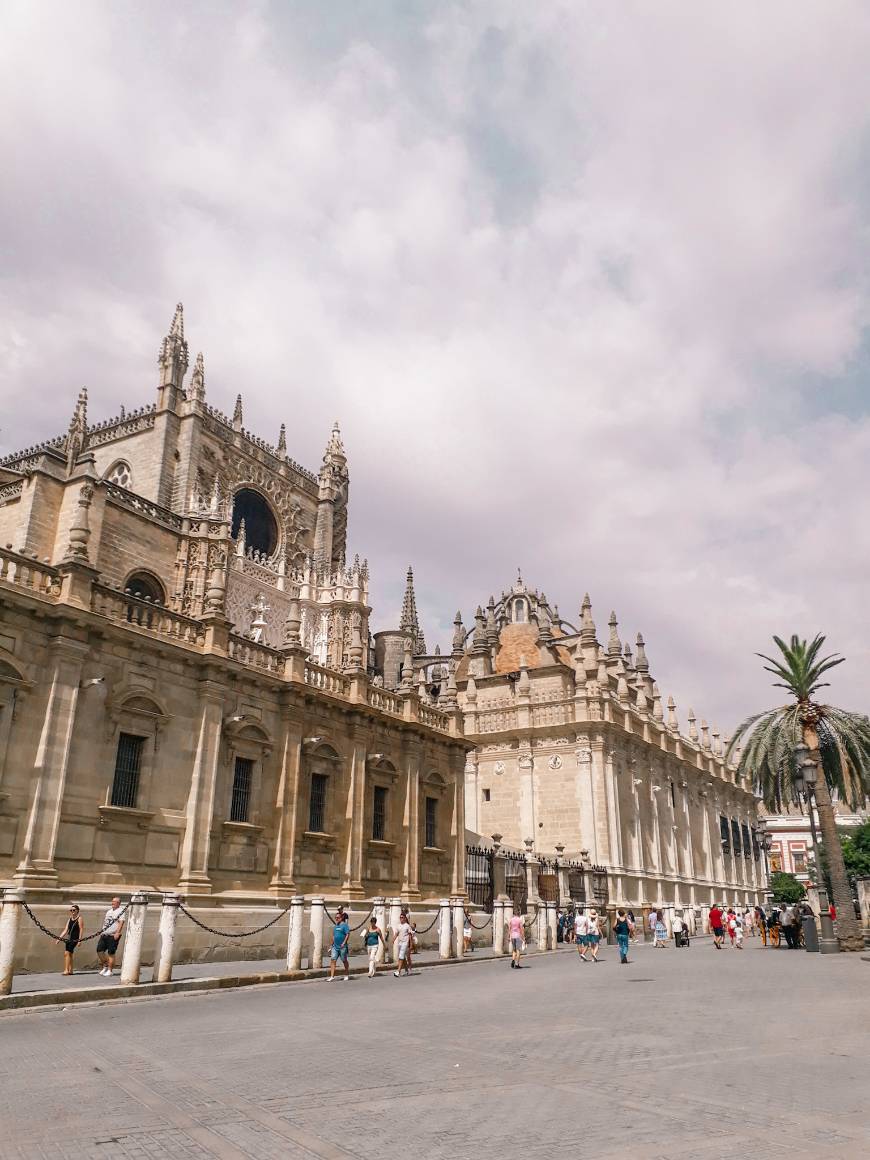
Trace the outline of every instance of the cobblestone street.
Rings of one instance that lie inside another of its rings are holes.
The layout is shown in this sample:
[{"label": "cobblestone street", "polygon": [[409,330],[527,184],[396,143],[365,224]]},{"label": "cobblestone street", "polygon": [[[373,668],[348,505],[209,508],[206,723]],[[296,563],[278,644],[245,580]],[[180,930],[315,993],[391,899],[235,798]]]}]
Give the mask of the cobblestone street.
[{"label": "cobblestone street", "polygon": [[580,964],[572,951],[530,959],[520,974],[501,961],[423,971],[414,977],[278,985],[241,991],[0,1016],[0,1155],[4,1158],[161,1157],[378,1157],[549,1159],[557,1154],[712,1160],[728,1157],[866,1157],[870,1144],[866,1121],[869,964],[856,956],[825,957],[749,946],[745,952],[716,952],[705,939],[685,951],[632,948],[633,963],[620,968],[613,948],[604,948],[600,965]]}]

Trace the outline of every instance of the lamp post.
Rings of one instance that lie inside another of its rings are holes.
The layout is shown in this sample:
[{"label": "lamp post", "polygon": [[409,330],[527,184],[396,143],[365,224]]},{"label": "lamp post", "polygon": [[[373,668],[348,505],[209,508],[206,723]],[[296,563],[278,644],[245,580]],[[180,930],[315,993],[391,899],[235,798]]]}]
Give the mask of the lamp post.
[{"label": "lamp post", "polygon": [[772,837],[768,830],[768,825],[766,819],[762,818],[757,821],[756,830],[759,844],[764,854],[765,876],[769,891],[770,879],[770,873],[768,857],[772,844]]}]

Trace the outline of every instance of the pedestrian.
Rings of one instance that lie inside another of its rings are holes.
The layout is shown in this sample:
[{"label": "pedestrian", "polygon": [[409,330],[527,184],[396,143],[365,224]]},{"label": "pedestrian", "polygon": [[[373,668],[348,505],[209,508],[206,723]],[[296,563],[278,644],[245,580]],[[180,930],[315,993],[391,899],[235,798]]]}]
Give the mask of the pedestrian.
[{"label": "pedestrian", "polygon": [[743,950],[744,928],[743,918],[738,914],[736,914],[734,922],[734,945],[737,950]]},{"label": "pedestrian", "polygon": [[557,912],[557,943],[565,943],[565,928],[566,918],[564,913],[560,909]]},{"label": "pedestrian", "polygon": [[723,918],[723,913],[719,905],[714,903],[709,912],[709,923],[714,942],[715,949],[721,949],[724,935]]},{"label": "pedestrian", "polygon": [[574,943],[575,930],[574,925],[575,921],[573,911],[568,911],[565,917],[565,943]]},{"label": "pedestrian", "polygon": [[666,941],[668,937],[668,933],[662,909],[658,909],[655,913],[654,934],[654,947],[659,947],[663,949],[666,947]]},{"label": "pedestrian", "polygon": [[597,910],[593,907],[590,911],[588,918],[587,940],[588,946],[588,951],[591,957],[590,961],[597,962],[601,934],[600,923],[600,919]]},{"label": "pedestrian", "polygon": [[636,919],[633,910],[628,909],[626,914],[629,924],[629,940],[631,944],[636,944]]},{"label": "pedestrian", "polygon": [[349,956],[348,945],[350,929],[346,913],[340,908],[337,913],[333,933],[333,940],[330,949],[330,964],[329,981],[333,981],[339,961],[344,965],[344,982],[349,981]]},{"label": "pedestrian", "polygon": [[64,966],[63,975],[73,975],[73,955],[83,934],[83,922],[80,916],[80,909],[78,905],[72,904],[69,909],[69,915],[67,924],[63,933],[56,941],[64,943]]},{"label": "pedestrian", "polygon": [[123,917],[124,909],[121,905],[120,898],[114,897],[111,901],[111,905],[105,913],[102,931],[98,940],[96,950],[101,966],[100,975],[108,977],[112,975],[114,967],[116,953],[122,934],[125,921]]},{"label": "pedestrian", "polygon": [[614,927],[614,931],[616,936],[620,957],[620,964],[628,964],[628,949],[631,932],[631,925],[627,913],[622,909],[618,909],[616,915],[616,921]]},{"label": "pedestrian", "polygon": [[577,913],[575,920],[575,941],[579,956],[584,962],[587,961],[586,954],[589,946],[588,937],[588,932],[589,922],[588,917],[582,910]]},{"label": "pedestrian", "polygon": [[411,942],[413,933],[408,914],[403,911],[400,915],[400,919],[395,938],[394,951],[397,969],[393,972],[395,977],[399,977],[404,973],[407,977],[411,972],[410,968],[411,954]]},{"label": "pedestrian", "polygon": [[656,909],[651,909],[648,916],[648,925],[649,931],[655,942]]},{"label": "pedestrian", "polygon": [[767,946],[767,931],[766,916],[763,909],[760,905],[756,905],[754,912],[754,921],[764,946]]},{"label": "pedestrian", "polygon": [[676,947],[688,946],[688,938],[684,939],[685,923],[681,912],[675,912],[672,922],[672,927],[675,944]]},{"label": "pedestrian", "polygon": [[524,922],[521,916],[514,914],[509,921],[509,939],[511,951],[511,968],[521,969],[520,960],[521,955],[524,945]]},{"label": "pedestrian", "polygon": [[473,932],[470,918],[467,913],[465,915],[463,931],[463,943],[464,953],[468,953],[473,951]]},{"label": "pedestrian", "polygon": [[787,948],[794,949],[794,919],[792,910],[786,906],[782,911],[779,918],[779,923],[786,942]]},{"label": "pedestrian", "polygon": [[736,926],[736,915],[734,909],[729,906],[726,918],[726,926],[731,946],[734,947]]},{"label": "pedestrian", "polygon": [[386,946],[383,934],[378,924],[376,917],[371,917],[370,922],[369,929],[365,932],[364,941],[368,954],[369,961],[368,974],[369,979],[375,977],[379,949],[380,945]]}]

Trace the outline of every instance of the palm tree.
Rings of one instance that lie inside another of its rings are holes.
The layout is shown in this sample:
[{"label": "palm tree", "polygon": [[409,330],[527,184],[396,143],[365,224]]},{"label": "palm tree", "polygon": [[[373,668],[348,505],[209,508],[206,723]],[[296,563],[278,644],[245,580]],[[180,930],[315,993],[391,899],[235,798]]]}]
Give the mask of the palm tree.
[{"label": "palm tree", "polygon": [[794,797],[796,766],[795,747],[801,740],[808,747],[817,771],[815,798],[837,914],[838,936],[842,950],[864,950],[861,928],[855,915],[831,798],[832,790],[854,809],[864,803],[870,784],[870,718],[818,702],[813,695],[829,684],[820,677],[846,659],[838,655],[820,656],[825,637],[818,634],[810,644],[794,635],[788,644],[778,637],[772,637],[782,656],[778,660],[759,653],[767,671],[779,678],[773,686],[785,689],[795,702],[750,717],[740,725],[729,742],[728,757],[745,738],[746,742],[737,765],[741,774],[752,778],[767,807],[777,812]]}]

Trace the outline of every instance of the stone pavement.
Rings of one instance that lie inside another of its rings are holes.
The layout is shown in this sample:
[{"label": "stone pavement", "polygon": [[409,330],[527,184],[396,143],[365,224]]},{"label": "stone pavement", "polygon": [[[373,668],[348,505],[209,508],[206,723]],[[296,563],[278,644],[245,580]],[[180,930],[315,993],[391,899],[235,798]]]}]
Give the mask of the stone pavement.
[{"label": "stone pavement", "polygon": [[632,948],[633,963],[623,968],[607,946],[598,965],[579,963],[572,952],[536,957],[519,973],[496,961],[447,970],[423,970],[413,978],[289,984],[114,1005],[5,1014],[0,1020],[0,1157],[14,1159],[217,1157],[221,1160],[410,1156],[435,1160],[550,1160],[558,1154],[649,1160],[867,1156],[870,1146],[866,1115],[869,967],[858,955],[821,956],[749,946],[743,953],[698,942],[687,950]]}]

